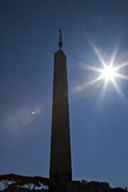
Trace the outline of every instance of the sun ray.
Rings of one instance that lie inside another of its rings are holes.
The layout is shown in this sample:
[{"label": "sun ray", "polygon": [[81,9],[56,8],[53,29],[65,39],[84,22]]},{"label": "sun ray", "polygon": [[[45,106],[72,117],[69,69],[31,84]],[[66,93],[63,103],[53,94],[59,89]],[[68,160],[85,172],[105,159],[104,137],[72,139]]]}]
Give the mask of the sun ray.
[{"label": "sun ray", "polygon": [[99,59],[101,63],[105,68],[106,64],[104,60],[101,56],[98,49],[96,49],[98,48],[94,46],[94,51],[95,49],[96,54]]},{"label": "sun ray", "polygon": [[115,89],[120,96],[123,97],[123,94],[120,88],[117,83],[114,79],[112,79],[112,83],[113,83]]},{"label": "sun ray", "polygon": [[112,55],[110,62],[110,66],[113,66],[117,53],[117,48],[115,48]]},{"label": "sun ray", "polygon": [[103,98],[104,98],[105,92],[108,84],[108,80],[106,79],[104,82],[104,84],[101,95],[102,97]]},{"label": "sun ray", "polygon": [[98,83],[96,82],[104,78],[103,77],[102,75],[101,75],[102,76],[98,76],[98,77],[94,79],[89,81],[86,83],[79,85],[75,88],[75,92],[80,92],[84,90],[88,87],[94,85],[96,83]]},{"label": "sun ray", "polygon": [[91,70],[97,72],[101,72],[101,74],[103,70],[99,68],[86,64],[86,69]]},{"label": "sun ray", "polygon": [[104,78],[104,75],[102,73],[101,75],[97,77],[97,81],[99,81]]},{"label": "sun ray", "polygon": [[115,77],[119,77],[117,78],[128,80],[128,76],[127,76],[123,74],[117,73],[116,72]]},{"label": "sun ray", "polygon": [[120,69],[128,66],[128,62],[123,62],[125,63],[122,63],[119,65],[115,67],[115,71],[119,70]]}]

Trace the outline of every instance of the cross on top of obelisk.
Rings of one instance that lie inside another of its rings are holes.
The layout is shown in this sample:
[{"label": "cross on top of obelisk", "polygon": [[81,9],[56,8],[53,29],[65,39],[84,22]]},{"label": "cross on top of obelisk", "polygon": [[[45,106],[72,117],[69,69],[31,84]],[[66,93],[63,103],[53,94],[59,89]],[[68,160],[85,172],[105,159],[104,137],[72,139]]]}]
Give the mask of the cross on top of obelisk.
[{"label": "cross on top of obelisk", "polygon": [[62,36],[62,31],[63,30],[59,29],[59,40],[58,44],[59,46],[59,50],[61,50],[62,45],[63,47]]}]

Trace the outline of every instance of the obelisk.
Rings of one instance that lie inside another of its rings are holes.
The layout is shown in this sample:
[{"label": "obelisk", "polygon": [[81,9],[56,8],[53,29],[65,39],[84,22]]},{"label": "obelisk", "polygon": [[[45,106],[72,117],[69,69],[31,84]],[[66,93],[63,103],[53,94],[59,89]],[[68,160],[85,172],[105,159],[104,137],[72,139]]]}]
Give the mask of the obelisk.
[{"label": "obelisk", "polygon": [[54,181],[55,182],[70,182],[72,179],[72,173],[71,156],[70,135],[69,114],[68,92],[67,76],[66,61],[66,57],[64,53],[61,49],[63,44],[62,41],[62,33],[60,29],[59,32],[59,41],[58,46],[59,44],[59,50],[55,53],[54,58],[54,69],[53,96],[52,117],[52,122],[51,139],[51,143],[50,164],[50,179]]}]

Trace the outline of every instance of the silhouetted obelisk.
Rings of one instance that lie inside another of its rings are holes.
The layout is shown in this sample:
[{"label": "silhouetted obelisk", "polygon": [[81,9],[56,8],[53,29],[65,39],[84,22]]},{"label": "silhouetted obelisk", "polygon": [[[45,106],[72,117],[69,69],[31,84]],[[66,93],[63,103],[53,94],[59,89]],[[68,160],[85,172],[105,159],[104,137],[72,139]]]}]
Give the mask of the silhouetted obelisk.
[{"label": "silhouetted obelisk", "polygon": [[72,172],[71,157],[70,136],[69,115],[68,93],[67,77],[66,62],[66,57],[64,53],[61,49],[62,45],[63,45],[62,40],[62,34],[61,30],[59,30],[60,34],[59,39],[59,50],[55,53],[54,60],[54,74],[53,95],[53,100],[52,119],[52,123],[51,144],[50,165],[50,179],[51,179],[56,182],[68,182],[72,180]]}]

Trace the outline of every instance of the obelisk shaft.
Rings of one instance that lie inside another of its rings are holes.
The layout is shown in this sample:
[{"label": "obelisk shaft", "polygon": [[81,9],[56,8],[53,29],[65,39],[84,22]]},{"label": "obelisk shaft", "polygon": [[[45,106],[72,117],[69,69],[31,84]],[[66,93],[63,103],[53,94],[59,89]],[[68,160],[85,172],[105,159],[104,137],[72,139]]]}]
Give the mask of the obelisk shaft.
[{"label": "obelisk shaft", "polygon": [[59,51],[55,53],[54,62],[54,74],[53,95],[53,100],[52,121],[52,125],[51,144],[50,165],[50,179],[51,179],[57,182],[67,182],[72,180],[72,174],[71,157],[70,136],[69,115],[68,93],[67,77],[66,62],[66,57],[63,51],[59,50]]}]

